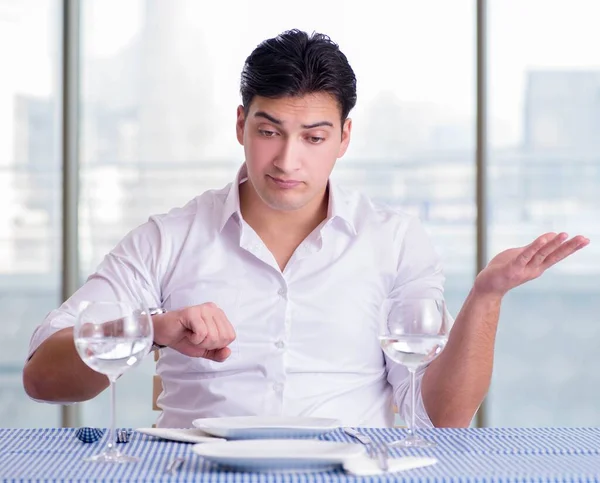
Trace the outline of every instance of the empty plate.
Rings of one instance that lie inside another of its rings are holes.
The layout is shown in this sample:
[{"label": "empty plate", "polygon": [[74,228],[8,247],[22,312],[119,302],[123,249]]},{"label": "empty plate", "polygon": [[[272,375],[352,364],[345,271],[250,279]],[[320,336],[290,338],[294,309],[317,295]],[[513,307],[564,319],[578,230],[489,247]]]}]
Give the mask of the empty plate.
[{"label": "empty plate", "polygon": [[299,471],[323,471],[341,466],[346,461],[364,455],[366,450],[360,445],[348,443],[314,440],[255,440],[220,442],[201,444],[192,446],[193,451],[209,461],[228,468],[240,471],[264,472]]},{"label": "empty plate", "polygon": [[169,428],[138,428],[134,431],[144,434],[168,440],[189,443],[200,443],[224,441],[223,439],[209,435],[201,430],[196,428],[185,429]]},{"label": "empty plate", "polygon": [[341,426],[340,420],[327,418],[305,417],[282,417],[276,416],[270,417],[245,416],[241,417],[208,418],[197,419],[192,422],[194,426],[211,435],[229,439],[260,439],[283,438],[312,438],[331,431]]}]

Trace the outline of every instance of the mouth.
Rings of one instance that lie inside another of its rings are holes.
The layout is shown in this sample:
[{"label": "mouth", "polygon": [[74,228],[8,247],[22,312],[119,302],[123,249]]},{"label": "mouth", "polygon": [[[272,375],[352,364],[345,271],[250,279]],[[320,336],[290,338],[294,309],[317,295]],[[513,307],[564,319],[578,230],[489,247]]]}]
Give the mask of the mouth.
[{"label": "mouth", "polygon": [[288,189],[290,189],[298,186],[303,182],[296,180],[290,180],[278,178],[268,175],[267,176],[271,182],[272,181],[276,186],[277,186],[281,188]]}]

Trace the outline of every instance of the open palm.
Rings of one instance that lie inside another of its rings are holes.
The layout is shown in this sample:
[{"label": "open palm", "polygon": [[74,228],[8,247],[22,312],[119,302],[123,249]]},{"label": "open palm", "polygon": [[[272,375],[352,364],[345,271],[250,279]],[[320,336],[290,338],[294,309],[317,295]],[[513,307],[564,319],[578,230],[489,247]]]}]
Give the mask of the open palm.
[{"label": "open palm", "polygon": [[546,233],[527,246],[505,250],[494,257],[476,278],[476,286],[480,291],[502,295],[510,290],[522,284],[539,277],[549,268],[589,244],[589,239],[579,235],[567,241],[568,235],[564,233]]}]

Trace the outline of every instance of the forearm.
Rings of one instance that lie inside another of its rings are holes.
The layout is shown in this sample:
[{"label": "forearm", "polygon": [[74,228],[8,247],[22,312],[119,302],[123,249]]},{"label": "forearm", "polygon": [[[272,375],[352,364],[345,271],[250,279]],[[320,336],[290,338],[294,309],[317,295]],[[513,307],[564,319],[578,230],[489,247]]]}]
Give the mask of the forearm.
[{"label": "forearm", "polygon": [[436,360],[431,363],[424,374],[422,384],[422,395],[425,408],[431,420],[436,427],[467,427],[488,391],[492,375],[494,347],[501,302],[501,297],[478,293],[474,288],[469,295],[456,319],[445,349]]},{"label": "forearm", "polygon": [[88,367],[81,359],[75,348],[72,328],[65,328],[54,334],[42,343],[25,365],[23,373],[23,382],[26,393],[32,398],[51,402],[79,402],[91,399],[108,387],[108,378]]}]

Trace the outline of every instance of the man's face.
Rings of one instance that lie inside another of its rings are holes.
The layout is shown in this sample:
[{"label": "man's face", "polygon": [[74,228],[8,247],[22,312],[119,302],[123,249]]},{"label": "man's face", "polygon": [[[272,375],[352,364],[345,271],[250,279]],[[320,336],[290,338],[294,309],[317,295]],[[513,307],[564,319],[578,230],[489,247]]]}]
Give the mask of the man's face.
[{"label": "man's face", "polygon": [[346,119],[342,130],[340,109],[334,97],[322,92],[301,97],[287,97],[275,99],[254,97],[246,117],[242,106],[238,107],[237,130],[238,140],[244,147],[249,182],[264,203],[273,209],[283,211],[297,210],[312,204],[319,205],[326,188],[328,179],[337,159],[345,153],[350,139],[351,121]]}]

